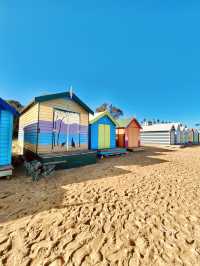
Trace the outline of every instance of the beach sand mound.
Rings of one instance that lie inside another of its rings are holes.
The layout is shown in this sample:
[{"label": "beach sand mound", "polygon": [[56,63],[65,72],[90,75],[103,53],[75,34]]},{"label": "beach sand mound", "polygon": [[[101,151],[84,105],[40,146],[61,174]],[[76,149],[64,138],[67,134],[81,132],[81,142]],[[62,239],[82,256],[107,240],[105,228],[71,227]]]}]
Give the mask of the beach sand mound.
[{"label": "beach sand mound", "polygon": [[93,265],[200,265],[200,147],[195,147],[173,150],[162,148],[150,147],[139,153],[130,153],[125,157],[111,158],[101,161],[97,164],[77,169],[59,171],[54,175],[34,183],[19,170],[11,180],[0,180],[0,265],[19,266],[30,266]]}]

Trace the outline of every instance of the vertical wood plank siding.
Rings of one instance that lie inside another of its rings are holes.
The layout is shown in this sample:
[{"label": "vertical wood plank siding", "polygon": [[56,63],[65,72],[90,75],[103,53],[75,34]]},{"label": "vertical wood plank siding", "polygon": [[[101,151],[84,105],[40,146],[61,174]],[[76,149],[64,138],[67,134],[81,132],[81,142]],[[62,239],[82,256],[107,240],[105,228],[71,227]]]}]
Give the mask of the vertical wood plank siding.
[{"label": "vertical wood plank siding", "polygon": [[194,143],[194,132],[191,128],[191,130],[189,130],[188,139],[189,143]]},{"label": "vertical wood plank siding", "polygon": [[[117,131],[117,143],[119,143],[119,139],[121,141],[123,137],[124,135],[125,137],[125,142],[123,146],[123,147],[130,148],[134,148],[139,146],[140,144],[140,129],[136,123],[134,122],[136,121],[132,121],[129,125],[128,127],[124,128],[117,128],[116,133]],[[120,147],[121,145],[122,143],[120,143]]]},{"label": "vertical wood plank siding", "polygon": [[19,127],[18,140],[20,148],[20,153],[23,154],[24,149],[26,149],[32,151],[32,152],[36,152],[37,137],[37,133],[38,115],[38,108],[39,104],[36,104],[32,107],[26,112],[20,116],[19,123]]},{"label": "vertical wood plank siding", "polygon": [[12,141],[13,123],[13,114],[8,111],[2,110],[0,108],[0,166],[9,165],[11,164],[12,148]]},{"label": "vertical wood plank siding", "polygon": [[111,120],[108,116],[106,116],[106,115],[102,117],[95,122],[90,125],[90,148],[96,150],[98,149],[98,141],[101,136],[99,136],[99,125],[109,125],[110,127],[110,147],[108,148],[115,148],[116,146],[116,126]]},{"label": "vertical wood plank siding", "polygon": [[[125,128],[117,128],[116,131],[116,142],[118,147],[126,147],[125,142]],[[128,139],[127,142],[128,144]]]}]

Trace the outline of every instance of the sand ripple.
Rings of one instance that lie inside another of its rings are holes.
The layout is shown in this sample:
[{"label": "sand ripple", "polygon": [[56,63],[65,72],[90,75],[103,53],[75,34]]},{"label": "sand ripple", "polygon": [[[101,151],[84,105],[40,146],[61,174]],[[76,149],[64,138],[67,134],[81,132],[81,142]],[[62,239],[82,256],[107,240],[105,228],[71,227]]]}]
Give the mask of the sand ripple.
[{"label": "sand ripple", "polygon": [[20,265],[25,266],[98,265],[200,265],[200,146],[186,149],[174,150],[155,148],[148,148],[145,152],[130,154],[126,157],[109,159],[101,162],[97,165],[89,166],[78,169],[57,172],[55,176],[45,179],[33,184],[30,179],[19,175],[11,180],[0,180],[0,265],[16,266]]}]

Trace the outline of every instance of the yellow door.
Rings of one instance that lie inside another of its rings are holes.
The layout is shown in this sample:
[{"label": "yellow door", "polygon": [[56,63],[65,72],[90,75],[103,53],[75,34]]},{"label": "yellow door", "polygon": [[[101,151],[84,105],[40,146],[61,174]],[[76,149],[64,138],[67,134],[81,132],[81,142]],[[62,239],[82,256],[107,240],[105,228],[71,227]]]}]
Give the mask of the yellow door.
[{"label": "yellow door", "polygon": [[105,125],[104,140],[105,149],[106,148],[110,148],[110,126],[109,125]]},{"label": "yellow door", "polygon": [[110,126],[108,125],[100,124],[98,128],[98,147],[99,149],[103,149],[110,148]]}]

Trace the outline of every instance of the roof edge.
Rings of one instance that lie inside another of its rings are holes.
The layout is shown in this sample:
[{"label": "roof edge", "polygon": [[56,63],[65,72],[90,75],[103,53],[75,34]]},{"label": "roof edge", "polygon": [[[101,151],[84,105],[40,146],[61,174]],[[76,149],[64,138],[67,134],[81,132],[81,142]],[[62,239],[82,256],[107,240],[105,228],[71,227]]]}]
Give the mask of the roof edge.
[{"label": "roof edge", "polygon": [[[42,96],[35,97],[21,112],[21,114],[22,114],[29,110],[34,104],[42,102],[47,101],[64,97],[70,97],[70,93],[68,92],[61,92],[63,93],[50,94]],[[87,105],[77,96],[73,93],[72,94],[72,100],[73,100],[80,105],[84,109],[89,113],[93,115],[94,113],[91,108]]]},{"label": "roof edge", "polygon": [[139,129],[143,129],[142,128],[140,124],[136,118],[134,117],[132,117],[132,118],[128,125],[127,126],[128,128],[133,121],[137,124]]},{"label": "roof edge", "polygon": [[108,111],[103,111],[105,112],[102,112],[90,121],[89,120],[89,124],[93,124],[98,121],[98,120],[104,116],[108,116],[113,123],[117,126],[118,126],[118,123],[112,116]]},{"label": "roof edge", "polygon": [[139,129],[143,129],[142,128],[140,124],[136,118],[134,117],[130,117],[132,118],[124,118],[124,120],[128,119],[126,120],[130,119],[129,123],[125,126],[120,126],[119,124],[118,128],[125,128],[129,127],[132,122],[134,121],[137,125]]},{"label": "roof edge", "polygon": [[12,106],[4,100],[1,98],[0,99],[0,106],[2,106],[2,108],[6,110],[11,112],[14,116],[19,116],[19,112]]}]

